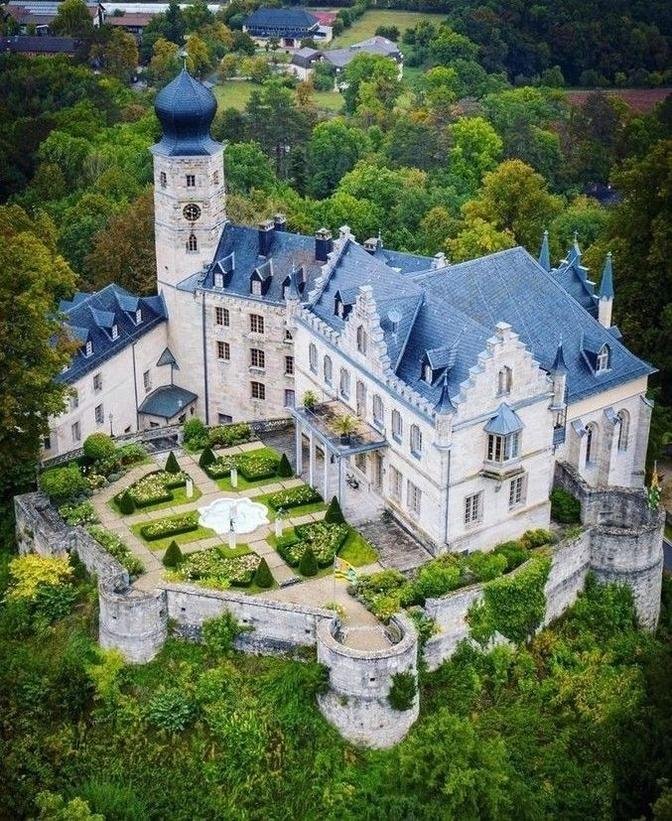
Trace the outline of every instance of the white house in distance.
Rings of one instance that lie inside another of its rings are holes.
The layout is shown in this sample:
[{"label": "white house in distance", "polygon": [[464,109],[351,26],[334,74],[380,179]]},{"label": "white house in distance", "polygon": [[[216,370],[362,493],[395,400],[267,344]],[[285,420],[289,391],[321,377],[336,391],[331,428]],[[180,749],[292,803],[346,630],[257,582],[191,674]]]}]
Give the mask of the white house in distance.
[{"label": "white house in distance", "polygon": [[[433,258],[391,251],[376,238],[358,242],[345,225],[336,238],[324,228],[311,237],[290,232],[281,213],[255,227],[234,225],[226,216],[222,146],[209,136],[217,104],[211,92],[184,71],[156,97],[156,110],[163,129],[162,139],[153,147],[158,296],[137,299],[113,286],[63,305],[71,331],[82,345],[65,380],[80,393],[79,406],[53,421],[49,455],[76,446],[71,434],[75,410],[87,418],[80,435],[105,426],[109,406],[115,433],[198,415],[208,424],[294,416],[298,467],[325,496],[338,495],[346,506],[385,508],[433,552],[485,549],[549,522],[549,497],[556,460],[570,463],[592,486],[642,486],[651,407],[645,396],[651,367],[628,351],[611,319],[614,298],[612,262],[607,258],[597,291],[582,263],[577,241],[557,268],[551,266],[546,237],[538,261],[520,247],[451,266],[440,253]],[[102,387],[93,383],[97,372],[102,373]]]},{"label": "white house in distance", "polygon": [[302,80],[307,79],[312,73],[317,63],[322,62],[330,65],[333,69],[335,77],[335,84],[337,88],[342,86],[341,74],[352,60],[361,53],[381,56],[393,60],[397,66],[399,79],[403,77],[403,54],[394,42],[384,37],[377,35],[342,49],[319,50],[308,47],[299,48],[293,55],[288,69]]}]

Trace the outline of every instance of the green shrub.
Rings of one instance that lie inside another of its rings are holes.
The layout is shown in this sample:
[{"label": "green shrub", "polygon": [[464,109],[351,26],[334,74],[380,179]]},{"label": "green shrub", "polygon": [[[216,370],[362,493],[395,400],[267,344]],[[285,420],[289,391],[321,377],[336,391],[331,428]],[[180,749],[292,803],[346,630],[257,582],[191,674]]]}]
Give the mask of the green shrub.
[{"label": "green shrub", "polygon": [[207,430],[203,422],[198,417],[192,417],[183,424],[183,438],[185,443],[190,445],[195,448],[203,447],[207,442]]},{"label": "green shrub", "polygon": [[130,550],[126,544],[122,541],[118,535],[98,525],[92,525],[86,529],[94,540],[99,544],[111,555],[118,560],[123,567],[127,570],[132,577],[136,577],[142,574],[145,569],[143,564]]},{"label": "green shrub", "polygon": [[232,651],[236,638],[244,633],[253,630],[250,626],[242,626],[230,611],[225,611],[220,616],[207,620],[203,623],[202,632],[203,643],[208,651],[215,656],[222,655],[227,655]]},{"label": "green shrub", "polygon": [[441,596],[450,591],[454,590],[460,586],[461,569],[455,556],[446,555],[429,562],[421,568],[413,585],[419,599]]},{"label": "green shrub", "polygon": [[168,474],[163,471],[153,471],[135,482],[125,491],[132,499],[136,507],[147,507],[152,505],[172,501],[173,495],[167,487],[167,479],[174,474]]},{"label": "green shrub", "polygon": [[318,566],[316,558],[312,549],[309,545],[303,553],[303,554],[299,564],[299,571],[303,576],[310,577],[315,576],[318,571]]},{"label": "green shrub", "polygon": [[143,446],[137,443],[129,443],[119,447],[116,454],[122,465],[130,465],[141,461],[147,457],[147,451]]},{"label": "green shrub", "polygon": [[276,541],[276,546],[281,556],[290,566],[295,567],[299,564],[306,549],[310,546],[320,567],[326,567],[333,563],[335,557],[350,532],[348,526],[344,524],[328,524],[324,522],[318,522],[298,526],[289,535],[279,537]]},{"label": "green shrub", "polygon": [[551,517],[559,523],[574,524],[580,523],[581,509],[579,500],[569,493],[561,488],[555,488],[550,495],[551,505]]},{"label": "green shrub", "polygon": [[277,472],[280,477],[287,478],[292,477],[294,473],[288,458],[286,454],[282,453],[280,461],[278,467]]},{"label": "green shrub", "polygon": [[527,530],[520,539],[521,546],[529,550],[553,543],[555,539],[552,533],[544,529]]},{"label": "green shrub", "polygon": [[211,448],[206,446],[202,452],[199,461],[199,466],[204,469],[205,469],[216,461],[216,458]]},{"label": "green shrub", "polygon": [[194,511],[175,517],[160,519],[142,526],[140,530],[142,535],[146,540],[151,541],[197,530],[199,526],[198,521],[198,511]]},{"label": "green shrub", "polygon": [[102,433],[95,433],[88,436],[83,443],[83,451],[85,456],[92,461],[97,462],[115,457],[116,451],[116,447],[114,441],[108,434]]},{"label": "green shrub", "polygon": [[187,555],[177,571],[176,577],[185,581],[195,581],[203,586],[218,589],[227,589],[232,585],[246,587],[251,584],[261,558],[256,553],[251,552],[238,556],[227,556],[225,548],[214,547],[210,549],[194,552]]},{"label": "green shrub", "polygon": [[82,474],[78,465],[73,464],[63,467],[56,467],[45,470],[39,477],[40,488],[48,495],[51,500],[59,504],[67,503],[86,493],[89,488],[88,480]]},{"label": "green shrub", "polygon": [[135,513],[135,502],[127,489],[120,494],[116,498],[117,505],[121,513],[127,515]]},{"label": "green shrub", "polygon": [[168,568],[176,568],[181,564],[184,559],[184,557],[177,542],[173,540],[166,550],[162,560],[163,565]]},{"label": "green shrub", "polygon": [[225,477],[229,476],[233,467],[237,467],[237,461],[235,456],[227,455],[227,456],[218,456],[215,461],[204,468],[209,477],[216,480]]},{"label": "green shrub", "polygon": [[78,525],[98,523],[98,515],[90,501],[86,500],[81,502],[72,504],[67,504],[59,507],[59,515],[69,524],[74,526]]},{"label": "green shrub", "polygon": [[306,485],[302,485],[297,487],[291,488],[271,494],[267,500],[268,505],[275,510],[292,508],[314,503],[322,500],[320,494],[310,486]]},{"label": "green shrub", "polygon": [[254,582],[259,588],[266,589],[273,587],[274,580],[266,560],[262,558],[257,568],[254,578]]},{"label": "green shrub", "polygon": [[417,693],[416,677],[411,671],[396,673],[392,676],[392,684],[388,696],[388,702],[393,709],[399,711],[407,711],[413,707]]},{"label": "green shrub", "polygon": [[175,687],[169,688],[161,686],[148,704],[146,715],[148,721],[160,729],[174,733],[181,732],[191,723],[195,715],[195,707],[192,701],[186,696],[182,690]]},{"label": "green shrub", "polygon": [[497,545],[493,551],[493,554],[505,556],[507,563],[506,572],[509,572],[517,567],[529,558],[529,552],[523,547],[519,541],[510,541]]},{"label": "green shrub", "polygon": [[253,438],[253,433],[249,424],[245,423],[235,423],[230,425],[214,427],[208,432],[207,441],[210,446],[216,446],[224,448],[248,442]]},{"label": "green shrub", "polygon": [[171,474],[175,474],[180,473],[181,469],[178,462],[176,457],[173,451],[171,450],[168,456],[165,467],[165,471]]},{"label": "green shrub", "polygon": [[466,560],[466,565],[473,575],[475,582],[482,582],[491,580],[500,576],[507,570],[508,564],[507,557],[501,553],[494,552],[488,553],[476,552],[468,556]]},{"label": "green shrub", "polygon": [[341,523],[345,521],[340,505],[336,496],[333,496],[325,514],[324,521],[331,523]]},{"label": "green shrub", "polygon": [[256,455],[253,451],[242,455],[236,459],[236,463],[239,473],[248,481],[257,481],[269,478],[277,477],[279,461],[276,457],[267,453],[263,453]]}]

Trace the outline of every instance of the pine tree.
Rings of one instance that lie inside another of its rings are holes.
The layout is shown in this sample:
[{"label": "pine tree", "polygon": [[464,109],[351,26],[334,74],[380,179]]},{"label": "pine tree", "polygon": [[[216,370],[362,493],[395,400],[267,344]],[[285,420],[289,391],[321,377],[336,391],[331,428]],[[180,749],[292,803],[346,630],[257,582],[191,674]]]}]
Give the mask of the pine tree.
[{"label": "pine tree", "polygon": [[277,472],[280,477],[288,478],[294,475],[291,465],[286,454],[283,452],[279,463]]},{"label": "pine tree", "polygon": [[117,504],[121,513],[126,515],[134,513],[135,509],[135,503],[129,492],[126,490],[117,497]]},{"label": "pine tree", "polygon": [[165,467],[165,471],[172,474],[176,474],[180,472],[181,469],[173,451],[171,450],[167,459]]},{"label": "pine tree", "polygon": [[299,572],[304,576],[308,577],[315,576],[318,571],[318,566],[316,558],[312,549],[309,545],[304,552],[299,564]]},{"label": "pine tree", "polygon": [[165,553],[162,560],[165,567],[173,569],[178,567],[180,563],[184,560],[184,556],[179,546],[174,539],[170,544]]},{"label": "pine tree", "polygon": [[340,505],[336,496],[334,496],[331,501],[325,514],[324,521],[327,523],[343,523],[345,520]]},{"label": "pine tree", "polygon": [[207,446],[202,452],[199,461],[199,466],[204,469],[205,469],[216,461],[216,458],[211,448]]},{"label": "pine tree", "polygon": [[257,568],[254,579],[254,583],[257,587],[265,589],[272,587],[274,582],[273,577],[266,561],[263,557]]}]

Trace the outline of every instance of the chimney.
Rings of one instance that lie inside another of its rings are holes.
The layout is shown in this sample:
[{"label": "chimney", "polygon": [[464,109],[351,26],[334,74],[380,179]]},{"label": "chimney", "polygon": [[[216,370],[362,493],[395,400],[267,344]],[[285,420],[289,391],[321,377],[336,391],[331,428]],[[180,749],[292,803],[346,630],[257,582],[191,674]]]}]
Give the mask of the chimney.
[{"label": "chimney", "polygon": [[315,258],[317,261],[326,262],[328,255],[332,250],[333,246],[332,235],[330,231],[325,228],[320,228],[315,235]]},{"label": "chimney", "polygon": [[266,257],[269,255],[272,242],[275,225],[272,220],[267,220],[259,223],[258,225],[259,255]]},{"label": "chimney", "polygon": [[273,218],[275,230],[282,231],[286,231],[287,220],[286,215],[282,213],[276,213]]},{"label": "chimney", "polygon": [[439,251],[434,257],[432,261],[432,269],[440,269],[446,267],[447,263],[445,253]]}]

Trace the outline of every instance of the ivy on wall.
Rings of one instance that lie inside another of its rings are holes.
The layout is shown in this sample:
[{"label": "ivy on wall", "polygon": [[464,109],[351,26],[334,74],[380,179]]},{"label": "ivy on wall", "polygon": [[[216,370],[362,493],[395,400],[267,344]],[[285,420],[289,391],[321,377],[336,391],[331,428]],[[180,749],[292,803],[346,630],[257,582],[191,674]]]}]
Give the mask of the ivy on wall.
[{"label": "ivy on wall", "polygon": [[485,584],[483,599],[474,603],[467,613],[467,621],[470,626],[470,634],[481,646],[486,646],[497,632],[506,638],[517,643],[523,642],[530,637],[542,622],[545,614],[546,602],[544,590],[551,564],[551,558],[545,554],[538,554],[532,558],[514,574],[498,578]]}]

